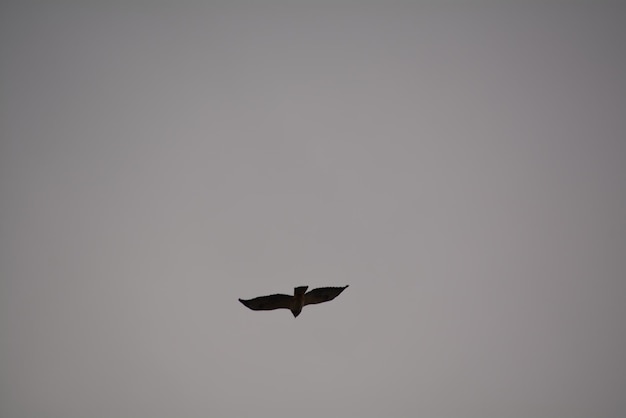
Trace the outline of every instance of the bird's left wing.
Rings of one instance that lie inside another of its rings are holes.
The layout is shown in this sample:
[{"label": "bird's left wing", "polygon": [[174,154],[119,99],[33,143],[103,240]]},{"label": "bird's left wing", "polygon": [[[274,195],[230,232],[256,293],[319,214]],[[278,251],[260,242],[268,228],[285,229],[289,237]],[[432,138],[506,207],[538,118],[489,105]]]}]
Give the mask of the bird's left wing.
[{"label": "bird's left wing", "polygon": [[255,298],[248,300],[238,299],[241,303],[250,309],[255,310],[271,310],[283,308],[290,309],[293,296],[282,294],[272,294],[274,295],[263,296]]},{"label": "bird's left wing", "polygon": [[319,288],[312,290],[308,292],[304,295],[304,305],[315,304],[326,302],[334,299],[349,286],[347,285],[343,287],[329,287]]}]

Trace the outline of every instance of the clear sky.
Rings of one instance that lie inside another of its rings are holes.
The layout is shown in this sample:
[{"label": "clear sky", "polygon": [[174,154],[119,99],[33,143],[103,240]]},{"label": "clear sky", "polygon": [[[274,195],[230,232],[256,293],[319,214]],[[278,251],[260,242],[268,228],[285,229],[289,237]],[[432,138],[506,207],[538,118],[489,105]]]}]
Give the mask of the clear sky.
[{"label": "clear sky", "polygon": [[[98,5],[70,0],[57,2],[3,1],[0,11],[0,416],[8,418],[307,417],[625,417],[626,405],[626,18],[618,2],[517,2],[517,6],[483,2],[410,3],[406,2],[318,2],[305,6],[273,1],[208,3],[102,2]],[[339,286],[351,286],[331,303],[307,307],[296,320],[289,311],[252,312],[236,300],[272,293],[291,293],[296,285]]]}]

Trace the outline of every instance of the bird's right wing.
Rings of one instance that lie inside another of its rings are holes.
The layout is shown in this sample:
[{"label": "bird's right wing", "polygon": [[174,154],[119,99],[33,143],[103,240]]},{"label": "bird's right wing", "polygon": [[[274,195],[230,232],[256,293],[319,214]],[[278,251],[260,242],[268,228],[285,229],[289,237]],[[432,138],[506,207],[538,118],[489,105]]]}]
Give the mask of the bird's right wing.
[{"label": "bird's right wing", "polygon": [[310,291],[305,294],[304,299],[304,305],[315,304],[326,302],[334,299],[349,286],[347,285],[343,287],[330,287],[318,288]]},{"label": "bird's right wing", "polygon": [[263,296],[255,298],[248,300],[239,299],[240,302],[247,307],[252,310],[271,310],[283,308],[290,309],[293,296],[282,294],[272,294],[274,295]]}]

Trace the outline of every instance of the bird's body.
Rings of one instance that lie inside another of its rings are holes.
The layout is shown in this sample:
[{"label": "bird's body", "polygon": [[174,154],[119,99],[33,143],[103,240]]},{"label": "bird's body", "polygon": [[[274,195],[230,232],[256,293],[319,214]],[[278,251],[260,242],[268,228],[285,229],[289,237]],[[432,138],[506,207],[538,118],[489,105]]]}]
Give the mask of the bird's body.
[{"label": "bird's body", "polygon": [[303,309],[305,300],[304,299],[305,293],[309,286],[303,286],[294,288],[294,295],[293,299],[291,303],[290,309],[294,316],[297,317]]},{"label": "bird's body", "polygon": [[254,298],[247,300],[239,299],[239,301],[251,310],[260,310],[289,309],[296,318],[300,314],[304,306],[311,304],[316,304],[332,300],[348,287],[348,285],[341,287],[331,287],[319,288],[306,292],[309,286],[301,286],[294,288],[294,296],[282,294],[276,294]]}]

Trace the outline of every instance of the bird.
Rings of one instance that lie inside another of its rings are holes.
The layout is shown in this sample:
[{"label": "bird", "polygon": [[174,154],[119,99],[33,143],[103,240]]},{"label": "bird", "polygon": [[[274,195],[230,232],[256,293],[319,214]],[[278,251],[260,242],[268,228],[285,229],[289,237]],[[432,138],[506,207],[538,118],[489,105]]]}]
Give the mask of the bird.
[{"label": "bird", "polygon": [[299,286],[294,288],[294,296],[283,294],[274,294],[266,296],[262,296],[247,300],[242,299],[238,299],[242,304],[252,310],[261,310],[290,309],[295,319],[300,314],[304,306],[312,304],[316,304],[331,301],[344,291],[349,285],[342,287],[327,287],[317,288],[307,292],[308,286]]}]

